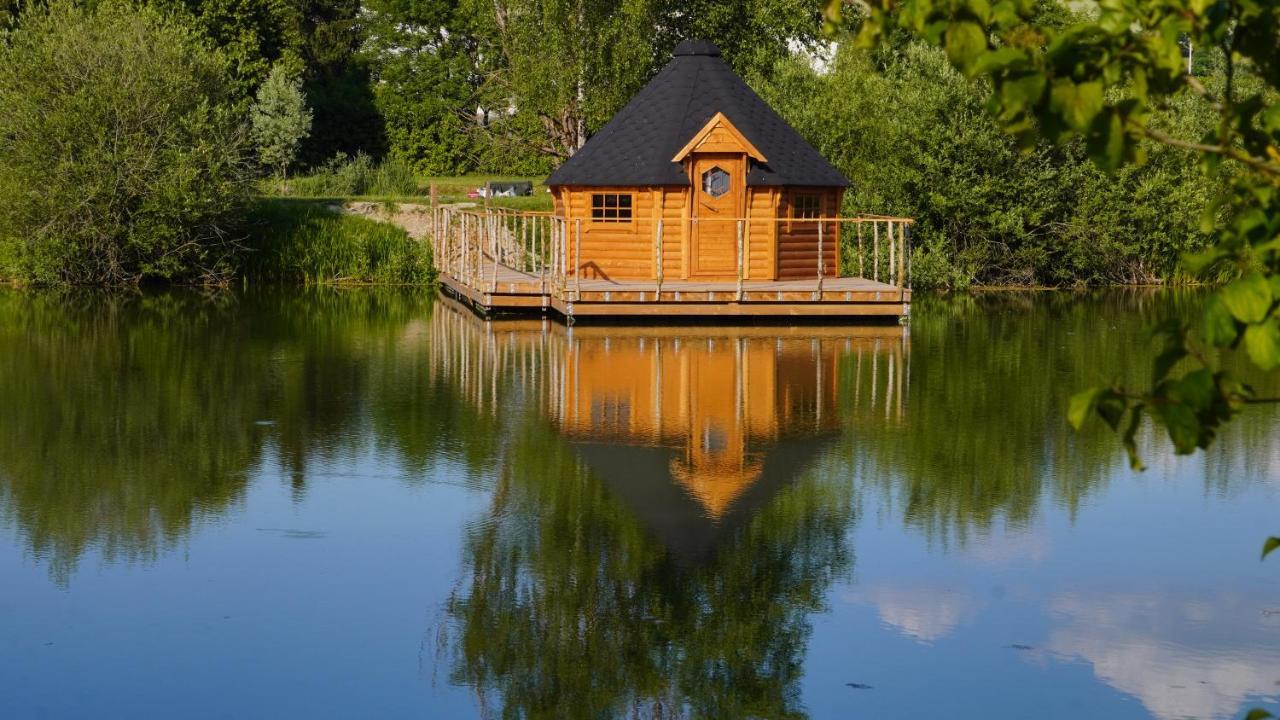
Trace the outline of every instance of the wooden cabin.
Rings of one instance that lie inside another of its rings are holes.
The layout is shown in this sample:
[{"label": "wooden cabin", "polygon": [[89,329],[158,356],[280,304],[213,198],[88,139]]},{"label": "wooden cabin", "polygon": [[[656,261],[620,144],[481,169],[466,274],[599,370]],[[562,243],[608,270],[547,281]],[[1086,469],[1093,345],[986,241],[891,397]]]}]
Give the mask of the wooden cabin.
[{"label": "wooden cabin", "polygon": [[706,41],[685,41],[676,48],[672,60],[606,125],[546,180],[555,198],[556,214],[565,220],[568,263],[586,277],[609,280],[679,280],[700,281],[812,279],[839,275],[839,222],[819,222],[814,219],[838,217],[843,193],[849,182],[730,69],[716,46]]}]

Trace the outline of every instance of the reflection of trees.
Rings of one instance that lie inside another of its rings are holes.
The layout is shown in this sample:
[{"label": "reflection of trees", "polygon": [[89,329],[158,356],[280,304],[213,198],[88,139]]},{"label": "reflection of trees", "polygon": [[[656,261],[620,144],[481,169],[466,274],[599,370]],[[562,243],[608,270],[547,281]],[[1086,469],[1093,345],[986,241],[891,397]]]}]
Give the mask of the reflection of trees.
[{"label": "reflection of trees", "polygon": [[518,424],[503,460],[488,519],[468,532],[465,554],[469,571],[448,608],[456,682],[471,684],[505,717],[611,717],[616,716],[801,717],[798,685],[809,632],[808,613],[821,611],[832,579],[848,571],[853,560],[844,536],[852,521],[851,482],[803,475],[722,543],[710,559],[694,567],[678,562],[601,482],[584,471],[566,445],[538,418]]},{"label": "reflection of trees", "polygon": [[[1058,502],[1072,513],[1125,462],[1113,437],[1096,428],[1077,436],[1064,422],[1068,397],[1082,386],[1112,381],[1142,387],[1151,366],[1147,329],[1171,314],[1194,317],[1199,301],[1197,293],[1165,291],[1076,295],[1061,293],[981,294],[922,299],[913,312],[909,399],[905,424],[859,423],[838,452],[847,453],[863,478],[875,478],[906,522],[942,539],[984,529],[1001,519],[1016,526],[1030,523],[1042,501]],[[1235,438],[1224,438],[1223,446],[1268,447],[1266,439],[1246,437],[1266,424],[1242,425]],[[866,387],[849,357],[842,367],[844,387]],[[1165,443],[1149,443],[1146,458],[1155,463]],[[1218,450],[1211,452],[1211,464],[1217,463]]]},{"label": "reflection of trees", "polygon": [[227,305],[182,295],[0,294],[0,503],[21,529],[34,555],[48,560],[54,576],[66,581],[84,550],[97,545],[107,558],[143,559],[183,537],[197,516],[221,512],[243,493],[246,470],[256,458],[263,439],[252,422],[264,410],[263,384],[250,356],[237,353],[211,354],[201,348],[229,346],[235,340],[223,320],[232,310]]},{"label": "reflection of trees", "polygon": [[422,462],[436,447],[467,444],[475,412],[457,404],[431,402],[453,397],[443,386],[424,384],[421,339],[408,332],[430,309],[422,293],[317,291],[204,296],[193,293],[135,294],[0,292],[0,508],[55,577],[66,583],[81,556],[94,547],[109,561],[145,561],[181,540],[200,519],[224,513],[243,496],[249,473],[270,445],[301,494],[307,471],[319,462],[354,455],[370,442],[370,420],[389,450]]}]

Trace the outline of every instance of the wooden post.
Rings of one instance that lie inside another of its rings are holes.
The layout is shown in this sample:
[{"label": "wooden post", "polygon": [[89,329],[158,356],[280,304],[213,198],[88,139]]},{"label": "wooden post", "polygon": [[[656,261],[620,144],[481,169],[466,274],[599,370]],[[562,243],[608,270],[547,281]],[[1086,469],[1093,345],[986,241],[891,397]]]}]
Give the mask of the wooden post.
[{"label": "wooden post", "polygon": [[656,255],[657,259],[656,276],[656,288],[657,286],[656,300],[660,302],[661,296],[664,272],[663,254],[664,234],[664,218],[659,218],[656,231]]},{"label": "wooden post", "polygon": [[575,301],[580,301],[580,289],[581,269],[580,252],[582,241],[582,220],[577,218],[575,232],[574,259],[575,297]]},{"label": "wooden post", "polygon": [[894,222],[889,220],[887,224],[888,238],[888,261],[887,274],[891,285],[897,285],[897,279],[895,271],[895,253],[896,243],[894,235]]},{"label": "wooden post", "polygon": [[837,219],[836,224],[837,234],[835,242],[836,256],[836,265],[834,277],[842,277],[843,265],[842,267],[843,249],[843,237],[845,237],[843,223]]},{"label": "wooden post", "polygon": [[744,264],[744,220],[738,219],[736,225],[737,247],[737,301],[741,302],[743,298]]},{"label": "wooden post", "polygon": [[873,280],[879,281],[879,222],[873,219],[873,256],[872,260],[873,272]]},{"label": "wooden post", "polygon": [[909,260],[909,252],[908,243],[910,227],[909,223],[903,223],[899,233],[901,245],[899,255],[899,288],[906,288],[908,285],[908,278],[907,271]]},{"label": "wooden post", "polygon": [[817,296],[815,299],[821,300],[821,295],[823,291],[823,286],[825,270],[824,226],[825,222],[819,218],[818,223],[818,267],[817,290]]},{"label": "wooden post", "polygon": [[863,252],[863,240],[862,235],[863,227],[863,223],[860,221],[856,223],[857,233],[857,239],[858,275],[860,278],[865,276]]},{"label": "wooden post", "polygon": [[541,231],[542,225],[541,218],[535,216],[533,222],[533,243],[535,268],[539,276],[541,293],[546,294],[546,282],[545,263],[543,255],[543,240],[544,236]]},{"label": "wooden post", "polygon": [[490,285],[490,293],[496,292],[497,282],[497,273],[499,262],[500,253],[499,242],[499,237],[505,229],[505,223],[500,215],[493,218],[491,222],[493,251]]}]

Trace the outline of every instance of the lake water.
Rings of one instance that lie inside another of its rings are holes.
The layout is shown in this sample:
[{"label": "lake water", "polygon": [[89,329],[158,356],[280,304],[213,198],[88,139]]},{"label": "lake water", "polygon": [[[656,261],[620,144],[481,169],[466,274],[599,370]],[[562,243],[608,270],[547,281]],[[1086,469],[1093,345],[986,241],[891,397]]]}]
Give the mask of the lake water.
[{"label": "lake water", "polygon": [[1151,360],[1144,329],[1169,313],[1193,313],[1199,298],[1188,293],[1022,294],[940,297],[918,303],[910,327],[609,328],[481,319],[420,292],[324,291],[220,293],[0,293],[0,718],[349,718],[353,717],[1232,718],[1257,705],[1280,711],[1280,558],[1259,562],[1262,539],[1280,530],[1280,416],[1267,409],[1248,412],[1207,453],[1177,458],[1150,432],[1140,438],[1148,471],[1130,472],[1115,439],[1098,430],[1075,436],[1064,425],[1066,397],[1099,380],[1141,381]]}]

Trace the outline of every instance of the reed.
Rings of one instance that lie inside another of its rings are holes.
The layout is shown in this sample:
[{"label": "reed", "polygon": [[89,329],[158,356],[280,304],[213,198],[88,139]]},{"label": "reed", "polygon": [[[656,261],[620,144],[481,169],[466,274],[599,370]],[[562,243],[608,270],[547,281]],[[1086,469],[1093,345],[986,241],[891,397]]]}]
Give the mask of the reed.
[{"label": "reed", "polygon": [[390,285],[429,284],[435,279],[428,244],[414,240],[402,229],[392,225],[343,213],[334,207],[314,202],[282,200],[262,200],[254,205],[250,217],[247,250],[243,255],[242,274],[248,281],[291,282],[307,284],[373,284]]}]

